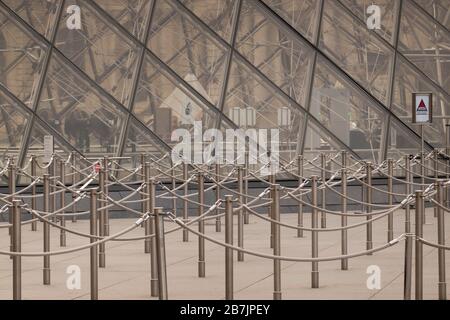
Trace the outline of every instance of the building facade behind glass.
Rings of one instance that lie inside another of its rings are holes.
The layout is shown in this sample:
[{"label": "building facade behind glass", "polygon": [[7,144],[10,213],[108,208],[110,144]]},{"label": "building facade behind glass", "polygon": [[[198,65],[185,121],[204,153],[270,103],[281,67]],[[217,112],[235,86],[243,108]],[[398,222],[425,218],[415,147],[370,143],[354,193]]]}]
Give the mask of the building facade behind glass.
[{"label": "building facade behind glass", "polygon": [[[4,165],[6,157],[14,156],[18,165],[24,166],[31,154],[42,154],[44,135],[54,135],[57,152],[74,152],[95,157],[103,155],[135,157],[144,152],[158,157],[168,152],[176,142],[171,141],[171,133],[178,128],[193,130],[195,121],[202,121],[203,130],[235,128],[279,129],[281,161],[291,161],[299,153],[310,159],[321,152],[330,153],[345,149],[355,157],[376,162],[419,152],[421,147],[421,128],[412,123],[412,92],[433,92],[433,123],[422,128],[426,151],[446,147],[446,125],[450,110],[450,0],[262,0],[65,0],[1,0],[0,5],[0,160]],[[371,17],[366,8],[375,3],[381,10],[380,28],[369,30],[366,20]]]}]

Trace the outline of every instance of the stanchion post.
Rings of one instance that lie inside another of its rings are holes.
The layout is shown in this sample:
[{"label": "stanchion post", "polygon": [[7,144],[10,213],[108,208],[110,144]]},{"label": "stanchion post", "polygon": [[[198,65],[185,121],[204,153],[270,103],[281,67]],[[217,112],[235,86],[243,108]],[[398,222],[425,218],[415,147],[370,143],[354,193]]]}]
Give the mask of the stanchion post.
[{"label": "stanchion post", "polygon": [[[145,190],[146,198],[142,205],[142,213],[144,214],[148,212],[153,212],[153,207],[154,199],[152,199],[152,187],[150,180],[150,163],[146,162],[143,166],[144,180],[146,186]],[[144,241],[144,253],[151,253],[151,239],[147,237],[152,233],[150,232],[151,226],[151,220],[147,219],[143,222],[144,226],[144,232],[146,237]]]},{"label": "stanchion post", "polygon": [[[108,181],[109,183],[109,160],[108,156],[104,156],[103,161],[102,169],[104,170],[104,191],[103,189],[104,198],[107,199],[109,192]],[[104,229],[103,234],[104,232],[104,236],[109,236],[110,232],[109,219],[109,210],[110,209],[106,208],[103,211],[103,217],[104,215],[103,224],[102,226],[99,226]]]},{"label": "stanchion post", "polygon": [[[198,236],[198,276],[204,279],[205,275],[205,238]],[[199,201],[198,210],[198,216],[203,215],[204,210],[203,206],[204,202],[204,176],[203,172],[198,172],[198,203]],[[198,229],[199,233],[204,234],[205,232],[205,223],[204,219],[200,219],[198,223]]]},{"label": "stanchion post", "polygon": [[[372,166],[371,162],[366,162],[366,200],[365,198],[366,206],[366,212],[371,214],[372,210],[372,205],[371,207],[372,201]],[[366,229],[366,250],[371,250],[373,247],[373,235],[372,222],[367,222]],[[369,221],[373,217],[369,214],[366,219]],[[372,255],[372,253],[368,253],[368,255]]]},{"label": "stanchion post", "polygon": [[[185,182],[188,180],[188,164],[184,162],[183,163],[183,180],[185,184],[183,190],[184,188],[183,208],[183,219],[184,223],[188,223],[188,204],[187,200],[188,192],[188,186],[189,184]],[[183,230],[183,242],[187,242],[189,241],[189,237],[188,230],[184,229]]]},{"label": "stanchion post", "polygon": [[416,200],[415,207],[416,205],[415,214],[415,234],[416,238],[415,245],[415,300],[423,300],[423,244],[420,240],[423,236],[423,211],[425,210],[424,205],[423,191],[416,191],[415,194]]},{"label": "stanchion post", "polygon": [[[49,175],[44,173],[43,178],[44,189],[43,200],[43,212],[46,212],[45,218],[48,219],[49,210],[50,202],[50,190]],[[46,254],[43,258],[43,285],[50,285],[50,256]],[[50,226],[47,222],[43,221],[43,252],[50,252]]]},{"label": "stanchion post", "polygon": [[[77,179],[76,180],[77,173],[75,167],[76,169],[76,153],[74,152],[72,152],[71,159],[71,165],[72,167],[71,172],[72,176],[71,180],[72,184],[72,188],[76,183]],[[76,206],[75,199],[77,198],[77,194],[74,192],[72,192],[72,213],[75,214],[76,212]],[[77,221],[77,219],[76,215],[73,215],[72,217],[72,221],[73,223]]]},{"label": "stanchion post", "polygon": [[[271,232],[270,230],[270,248],[274,249],[274,225],[272,222],[270,225]],[[270,219],[273,219],[273,206],[271,205],[269,206],[268,207],[268,214]],[[274,175],[272,174],[268,176],[269,180],[269,183],[274,184],[276,181],[276,179]]]},{"label": "stanchion post", "polygon": [[[13,200],[10,209],[10,215],[12,218],[12,252],[21,252],[21,217],[20,200]],[[22,272],[21,261],[21,256],[12,256],[13,268],[13,300],[21,300],[21,281],[22,277],[21,272]]]},{"label": "stanchion post", "polygon": [[[434,167],[433,165],[434,171],[434,177],[435,181],[437,181],[439,177],[439,151],[438,149],[434,149],[433,152],[433,159]],[[433,211],[434,211],[434,216],[436,219],[437,215],[437,207],[435,207]]]},{"label": "stanchion post", "polygon": [[[220,165],[221,164],[217,163],[215,165],[215,179],[217,183],[215,189],[215,195],[216,197],[215,199],[217,202],[220,198],[220,193],[221,193],[219,184],[218,183],[220,180]],[[215,220],[216,222],[216,226],[215,228],[216,232],[221,232],[221,220],[219,216],[220,215],[220,211],[218,207],[215,211],[216,216],[217,216]]]},{"label": "stanchion post", "polygon": [[[37,209],[37,205],[36,190],[37,188],[35,183],[32,187],[32,193],[31,206],[32,210],[36,210]],[[36,156],[32,154],[31,159],[31,175],[35,180],[37,175],[36,168]],[[37,221],[33,221],[31,224],[31,230],[33,231],[37,231]],[[36,218],[37,217],[33,214],[32,213],[32,218]]]},{"label": "stanchion post", "polygon": [[[64,208],[65,206],[65,200],[66,190],[64,189],[66,184],[65,181],[65,164],[64,160],[59,162],[60,168],[60,181],[63,186],[63,190],[60,194],[60,208]],[[65,248],[66,244],[66,233],[64,229],[60,229],[60,246]],[[60,226],[64,228],[66,224],[65,215],[64,217],[65,211],[66,210],[62,210],[60,213]]]},{"label": "stanchion post", "polygon": [[[225,300],[233,300],[234,282],[233,275],[233,249],[226,247],[225,250]],[[230,245],[233,245],[233,212],[232,195],[226,195],[225,198],[225,242]]]},{"label": "stanchion post", "polygon": [[[238,246],[243,249],[244,241],[244,218],[243,214],[242,205],[244,204],[242,195],[244,191],[243,188],[243,170],[242,166],[238,165],[237,168],[237,172],[238,194],[238,206],[241,207],[238,211],[237,213],[238,219]],[[238,261],[244,261],[244,256],[243,252],[239,251],[238,254]]]},{"label": "stanchion post", "polygon": [[[299,187],[303,182],[303,155],[299,155],[297,158],[297,167],[298,183]],[[298,215],[297,220],[298,220],[297,224],[299,228],[303,228],[303,205],[300,201],[298,204]],[[303,237],[303,230],[301,229],[297,229],[297,237]],[[303,197],[301,194],[302,190],[300,190],[300,194],[299,197],[301,201]]]},{"label": "stanchion post", "polygon": [[404,273],[404,300],[411,300],[412,276],[412,257],[413,243],[413,239],[412,234],[408,233],[406,234],[405,243],[405,252]]},{"label": "stanchion post", "polygon": [[[98,300],[98,245],[93,245],[95,246],[90,247],[90,292],[91,300]],[[90,192],[90,235],[92,236],[90,239],[90,243],[95,243],[97,240],[96,235],[97,237],[97,191],[93,189]]]},{"label": "stanchion post", "polygon": [[[446,263],[445,258],[445,248],[438,248],[438,267],[439,279],[438,286],[439,300],[447,300],[446,283],[446,272],[445,267]],[[438,244],[444,246],[445,246],[445,231],[444,210],[440,207],[436,205],[437,213],[437,226]],[[435,182],[436,196],[436,200],[440,205],[444,206],[444,186],[442,181]]]},{"label": "stanchion post", "polygon": [[[8,197],[8,201],[12,202],[15,198],[14,195],[16,191],[16,168],[14,164],[10,163],[8,167],[8,184],[10,197]],[[10,237],[10,252],[12,249],[12,241],[13,237],[12,232],[12,226],[8,227],[8,233]],[[9,215],[9,224],[12,224],[12,215]],[[12,259],[12,255],[10,258]]]},{"label": "stanchion post", "polygon": [[[249,169],[249,152],[250,151],[246,150],[245,155],[245,165],[243,170],[244,182],[243,203],[247,204],[248,198],[247,196],[249,191],[249,183],[248,179]],[[248,211],[244,208],[243,207],[244,223],[245,224],[249,224],[249,217],[250,215]]]},{"label": "stanchion post", "polygon": [[155,233],[155,238],[157,258],[157,268],[158,286],[159,300],[167,300],[168,298],[167,274],[166,259],[165,241],[164,226],[164,215],[161,208],[159,207],[154,209]]},{"label": "stanchion post", "polygon": [[[387,181],[388,201],[388,205],[392,206],[393,204],[393,180],[392,178],[394,173],[393,168],[393,160],[388,158],[387,162],[387,166],[388,176]],[[394,220],[393,212],[392,212],[388,214],[388,222],[387,241],[389,242],[393,240],[393,236]]]},{"label": "stanchion post", "polygon": [[[175,164],[172,164],[171,175],[171,180],[172,190],[176,189],[176,185],[175,170]],[[173,214],[176,218],[177,214],[177,197],[176,197],[172,195],[172,208]],[[176,192],[175,190],[174,192]]]},{"label": "stanchion post", "polygon": [[[99,198],[103,201],[100,203],[101,207],[105,207],[107,204],[107,199],[105,191],[106,185],[106,173],[104,169],[105,168],[101,168],[99,172],[99,189],[100,193]],[[99,211],[98,224],[98,233],[100,237],[105,237],[105,217],[106,215],[105,210],[107,210],[103,208]],[[106,243],[101,243],[99,246],[99,268],[106,268],[106,258],[105,254],[106,248]]]},{"label": "stanchion post", "polygon": [[326,190],[325,186],[326,180],[326,155],[322,152],[320,156],[321,162],[321,178],[323,186],[322,190],[321,191],[321,206],[325,210],[321,211],[321,228],[326,228],[326,211],[325,213],[326,205]]},{"label": "stanchion post", "polygon": [[[341,176],[341,187],[342,191],[341,202],[341,208],[343,214],[347,213],[347,168],[346,170],[347,164],[347,155],[346,151],[342,151],[341,156],[342,163]],[[347,255],[348,251],[348,233],[347,229],[341,229],[341,255]],[[341,270],[348,270],[348,259],[344,257],[341,261]],[[341,226],[346,228],[347,224],[347,220],[348,220],[346,215],[341,215]]]},{"label": "stanchion post", "polygon": [[[53,160],[48,169],[49,169],[51,186],[50,187],[50,210],[48,211],[52,212],[56,211],[57,207],[56,202],[56,197],[55,193],[56,189],[57,174],[58,162],[59,162],[57,157],[54,153],[53,158]],[[53,215],[51,219],[55,224],[57,221],[57,216]]]},{"label": "stanchion post", "polygon": [[[155,236],[153,238],[149,238],[150,252],[150,256],[151,278],[150,282],[151,296],[156,298],[159,294],[157,254],[157,244]],[[154,179],[150,177],[150,165],[149,162],[146,171],[149,178],[147,181],[148,189],[148,194],[149,194],[147,202],[148,212],[154,213],[155,209],[156,200],[155,183]],[[148,229],[147,233],[150,235],[155,234],[155,230],[156,224],[155,217],[152,213],[144,223]]]},{"label": "stanchion post", "polygon": [[[273,300],[281,300],[282,296],[281,289],[281,259],[273,259],[274,275],[274,285]],[[272,192],[273,220],[280,222],[280,214],[279,191],[279,185],[271,185]],[[276,223],[272,222],[273,223],[274,237],[274,241],[273,252],[274,256],[280,256],[281,254],[280,225]]]},{"label": "stanchion post", "polygon": [[[410,155],[405,155],[404,159],[405,165],[405,194],[410,196],[411,192],[411,183],[412,181],[411,170]],[[410,211],[411,207],[410,204],[406,204],[405,207],[405,233],[407,234],[411,232]]]},{"label": "stanchion post", "polygon": [[[311,216],[311,228],[317,229],[319,225],[318,221],[317,202],[317,176],[311,176],[311,196],[312,206],[311,211],[312,209]],[[312,262],[311,281],[311,288],[319,288],[319,271],[318,266],[319,268],[318,262],[314,261]],[[318,258],[318,232],[319,231],[315,230],[311,232],[312,236],[311,245],[311,254],[312,258]]]}]

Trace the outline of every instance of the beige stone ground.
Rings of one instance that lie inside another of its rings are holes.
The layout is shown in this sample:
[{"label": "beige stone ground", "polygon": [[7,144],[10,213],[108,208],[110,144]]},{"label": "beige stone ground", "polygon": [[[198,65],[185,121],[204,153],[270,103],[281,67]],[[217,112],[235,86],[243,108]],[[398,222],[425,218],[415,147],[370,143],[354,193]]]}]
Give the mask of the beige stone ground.
[{"label": "beige stone ground", "polygon": [[[320,262],[320,289],[310,289],[311,263],[282,262],[282,299],[403,299],[403,278],[404,240],[397,245],[373,255],[350,259],[348,271],[340,271],[340,261]],[[224,248],[207,242],[206,249],[206,278],[197,278],[197,238],[191,233],[189,243],[182,242],[181,232],[166,236],[169,299],[224,299]],[[89,249],[75,253],[51,257],[51,286],[42,286],[42,258],[23,258],[22,299],[89,299]],[[107,244],[107,267],[99,270],[99,299],[150,299],[149,289],[150,259],[149,254],[145,254],[143,241],[133,242],[112,242]],[[246,255],[244,262],[235,262],[235,299],[272,299],[273,285],[273,265],[272,261]],[[270,254],[269,241],[270,227],[267,222],[252,216],[250,224],[245,226],[245,247]],[[424,298],[437,300],[437,250],[429,247],[424,247]],[[282,228],[282,255],[308,257],[310,253],[310,234],[305,232],[306,238],[297,238],[295,230]],[[12,264],[9,257],[0,255],[0,299],[12,299]],[[320,256],[337,255],[340,251],[340,232],[325,232],[320,234]],[[42,226],[35,232],[31,232],[29,224],[23,231],[22,251],[42,251]],[[365,250],[365,227],[349,230],[349,252]],[[66,268],[71,265],[79,265],[82,273],[80,290],[69,290],[66,286]],[[365,272],[370,264],[381,267],[381,290],[369,290],[365,284],[369,275]],[[374,247],[385,243],[387,220],[384,218],[374,223]],[[431,210],[427,208],[428,224],[424,226],[425,237],[436,243],[436,221]],[[135,219],[113,219],[111,223],[111,234],[132,224]],[[395,236],[402,234],[404,226],[404,211],[398,211],[395,215]],[[68,222],[68,227],[88,233],[88,221],[81,220],[76,223]],[[68,247],[87,243],[87,239],[68,234],[67,241]],[[0,229],[1,250],[9,250],[9,241],[6,229]],[[206,233],[223,241],[224,233],[216,233],[212,222],[206,225]],[[59,232],[52,229],[52,249],[59,249]],[[296,214],[282,214],[282,220],[287,223],[296,224]],[[328,226],[338,226],[340,218],[328,215]],[[132,231],[128,236],[143,235],[143,228]],[[450,223],[446,225],[447,243],[450,243]],[[447,274],[450,273],[450,254],[447,252]],[[305,225],[310,226],[309,216],[305,214]],[[348,223],[362,221],[360,219],[351,219]],[[166,230],[173,227],[167,223]]]}]

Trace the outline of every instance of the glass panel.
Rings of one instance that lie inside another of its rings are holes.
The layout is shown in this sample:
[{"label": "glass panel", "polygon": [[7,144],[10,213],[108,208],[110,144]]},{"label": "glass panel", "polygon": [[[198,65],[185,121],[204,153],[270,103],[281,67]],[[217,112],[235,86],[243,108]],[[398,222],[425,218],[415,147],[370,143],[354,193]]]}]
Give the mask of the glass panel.
[{"label": "glass panel", "polygon": [[9,20],[4,14],[0,13],[0,21],[1,25],[0,32],[0,82],[3,85],[18,98],[28,106],[31,107],[31,96],[37,84],[42,67],[45,54],[44,46],[31,38]]},{"label": "glass panel", "polygon": [[44,85],[46,89],[43,94],[37,111],[39,116],[69,141],[75,148],[84,153],[89,153],[93,156],[114,155],[116,151],[120,132],[126,115],[122,110],[108,102],[101,93],[97,92],[87,83],[82,80],[79,76],[60,61],[57,57],[53,55],[49,68],[46,80]]},{"label": "glass panel", "polygon": [[271,80],[299,103],[303,106],[306,94],[305,91],[308,71],[311,63],[313,52],[305,45],[299,41],[292,39],[273,24],[265,19],[264,15],[252,6],[250,2],[244,2],[243,4],[236,45],[239,52]]},{"label": "glass panel", "polygon": [[450,30],[450,0],[414,0],[418,4],[432,16],[449,30]]},{"label": "glass panel", "polygon": [[43,35],[50,41],[51,31],[55,23],[56,16],[57,10],[60,0],[6,0],[2,1],[7,5],[21,17],[25,21],[29,24],[38,32]]},{"label": "glass panel", "polygon": [[266,4],[295,29],[312,42],[314,42],[314,35],[318,17],[320,1],[314,0],[306,0],[302,1],[294,0],[263,0]]},{"label": "glass panel", "polygon": [[449,31],[441,28],[428,16],[422,13],[411,2],[405,2],[403,8],[399,38],[399,50],[412,62],[429,77],[441,86],[445,90],[450,94],[450,60],[448,59],[450,47],[450,35]]},{"label": "glass panel", "polygon": [[184,5],[190,9],[194,13],[204,22],[225,40],[227,41],[231,40],[233,16],[236,9],[236,0],[204,0],[200,1],[196,0],[185,0]]},{"label": "glass panel", "polygon": [[346,11],[334,1],[327,1],[325,2],[320,41],[319,47],[337,64],[341,67],[378,99],[386,104],[387,102],[387,94],[389,83],[389,73],[394,53],[390,48],[381,41],[362,24],[348,15]]},{"label": "glass panel", "polygon": [[408,65],[403,59],[399,59],[396,68],[394,94],[393,106],[392,111],[407,125],[418,134],[420,135],[420,125],[412,125],[412,92],[433,92],[433,121],[432,125],[424,125],[424,139],[435,147],[445,147],[445,126],[446,122],[445,118],[449,116],[448,106],[450,103],[448,97],[443,95],[441,91],[434,86],[427,80],[412,69]]},{"label": "glass panel", "polygon": [[4,168],[6,159],[12,156],[17,160],[24,137],[25,130],[30,114],[25,113],[22,108],[11,102],[4,94],[0,92],[0,167]]},{"label": "glass panel", "polygon": [[[189,130],[194,130],[194,121],[202,121],[203,129],[213,128],[218,114],[212,111],[209,107],[205,106],[199,101],[185,88],[176,84],[175,80],[167,77],[164,72],[152,63],[148,56],[144,62],[133,112],[142,122],[154,132],[164,141],[170,145],[174,143],[170,142],[172,131],[178,128],[185,128]],[[195,90],[204,96],[208,94],[200,81],[196,78],[194,74],[187,74],[184,78]]]},{"label": "glass panel", "polygon": [[149,18],[150,14],[151,0],[94,0],[98,5],[129,31],[129,32],[142,41],[144,38],[146,24]]},{"label": "glass panel", "polygon": [[223,113],[234,122],[239,127],[246,129],[279,129],[279,142],[280,158],[289,161],[295,157],[297,149],[297,144],[300,139],[304,114],[298,107],[294,106],[288,101],[276,94],[245,66],[233,59],[230,75],[229,82]]},{"label": "glass panel", "polygon": [[155,14],[153,22],[149,41],[147,45],[155,54],[175,71],[181,78],[191,77],[197,79],[205,90],[206,94],[201,94],[212,103],[216,104],[220,95],[220,91],[224,77],[224,67],[227,54],[224,48],[220,47],[217,42],[212,40],[210,35],[204,33],[193,23],[186,17],[177,12],[175,12],[168,1],[158,1],[155,6]]},{"label": "glass panel", "polygon": [[382,125],[386,118],[385,114],[379,109],[378,105],[367,96],[356,89],[322,59],[319,59],[317,64],[310,112],[317,119],[343,142],[355,151],[361,158],[370,160],[374,162],[379,162],[379,157]]},{"label": "glass panel", "polygon": [[[392,118],[390,124],[390,133],[388,139],[388,147],[387,158],[399,159],[406,154],[417,155],[421,150],[421,143],[420,139],[412,134],[406,129],[404,125],[400,123],[395,119]],[[432,151],[427,149],[426,147],[425,152]]]},{"label": "glass panel", "polygon": [[92,11],[86,6],[81,6],[81,29],[67,29],[66,21],[69,15],[66,11],[67,7],[77,2],[72,0],[66,1],[63,18],[59,25],[56,47],[69,59],[119,101],[123,103],[127,100],[135,68],[137,50],[132,42],[127,40],[126,36],[113,29],[109,25],[104,23],[97,13]]},{"label": "glass panel", "polygon": [[[384,37],[389,43],[394,44],[393,41],[394,41],[393,36],[395,27],[395,23],[398,11],[399,4],[400,0],[378,0],[375,2],[371,0],[340,0],[345,6],[360,18],[363,22],[367,22],[368,19],[372,16],[373,12],[367,13],[368,7],[375,4],[380,7],[381,11],[380,29],[374,29],[377,33]],[[324,0],[327,2],[336,2],[332,1]],[[339,19],[338,15],[336,18]]]}]

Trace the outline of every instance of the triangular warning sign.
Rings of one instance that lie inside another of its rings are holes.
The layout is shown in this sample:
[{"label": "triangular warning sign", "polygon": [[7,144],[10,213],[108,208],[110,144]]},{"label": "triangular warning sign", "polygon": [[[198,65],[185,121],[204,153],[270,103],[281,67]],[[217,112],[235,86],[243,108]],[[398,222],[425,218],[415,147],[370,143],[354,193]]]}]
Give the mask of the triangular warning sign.
[{"label": "triangular warning sign", "polygon": [[428,111],[427,108],[426,104],[424,102],[422,98],[417,108],[417,111],[426,111],[424,112]]}]

